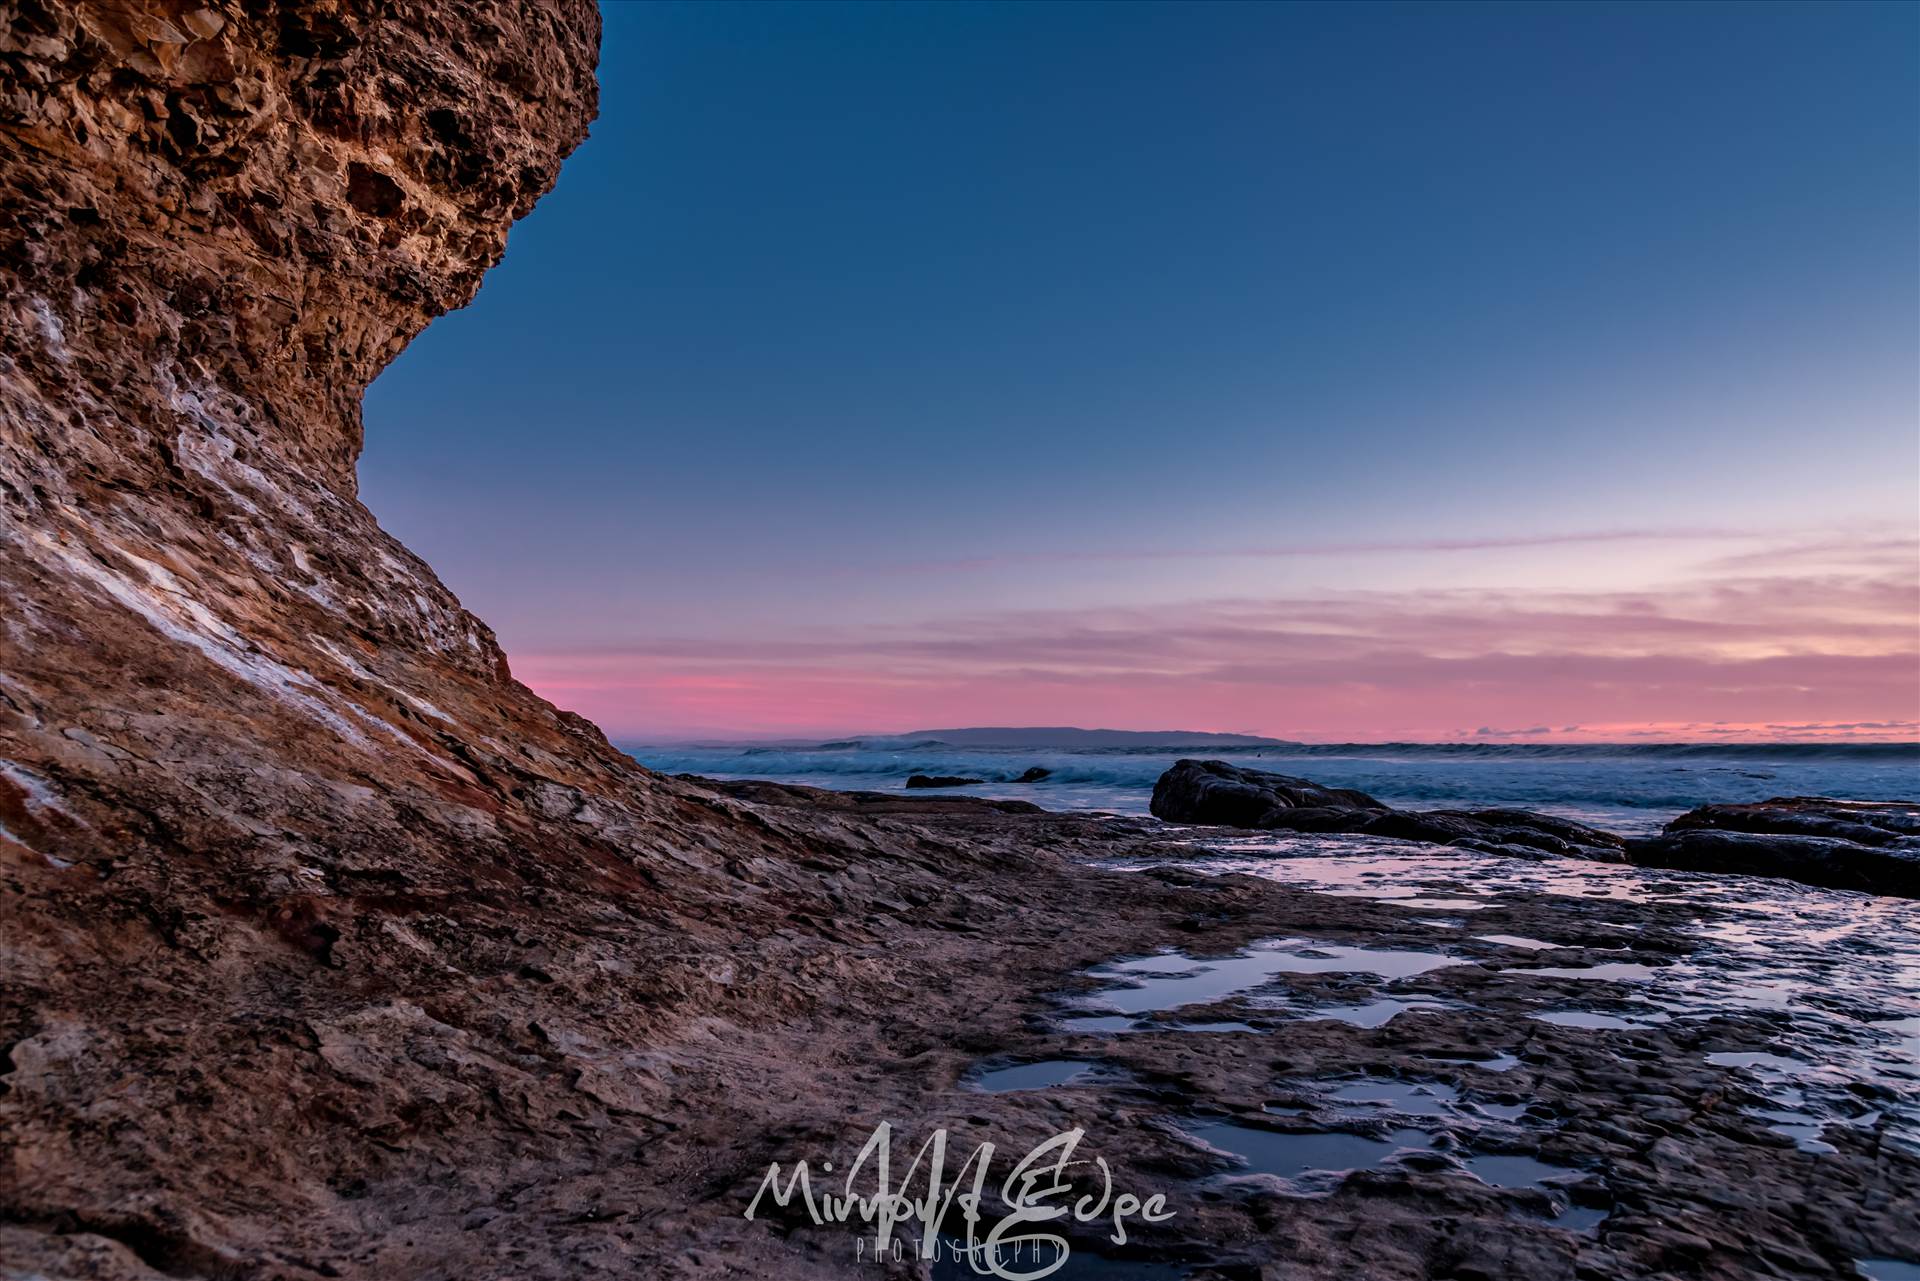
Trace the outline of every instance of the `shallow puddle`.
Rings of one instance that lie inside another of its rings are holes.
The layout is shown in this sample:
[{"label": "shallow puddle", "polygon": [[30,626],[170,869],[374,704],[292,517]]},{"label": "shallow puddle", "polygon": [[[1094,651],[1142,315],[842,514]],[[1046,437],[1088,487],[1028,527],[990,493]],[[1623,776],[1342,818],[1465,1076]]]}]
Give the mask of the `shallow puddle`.
[{"label": "shallow puddle", "polygon": [[1370,1080],[1351,1084],[1330,1091],[1327,1097],[1335,1103],[1368,1105],[1408,1115],[1429,1116],[1454,1115],[1459,1098],[1458,1091],[1445,1083],[1411,1083],[1387,1080]]},{"label": "shallow puddle", "polygon": [[1864,1258],[1853,1261],[1856,1272],[1867,1281],[1920,1281],[1920,1263],[1880,1258]]},{"label": "shallow puddle", "polygon": [[1348,1023],[1356,1027],[1370,1029],[1382,1026],[1401,1014],[1443,1010],[1449,1007],[1439,1002],[1383,998],[1375,1001],[1352,1005],[1304,1008],[1295,1015],[1303,1021],[1334,1020]]},{"label": "shallow puddle", "polygon": [[1461,1057],[1426,1055],[1422,1056],[1428,1062],[1472,1067],[1491,1072],[1506,1072],[1519,1065],[1520,1061],[1517,1057],[1509,1054],[1501,1054],[1482,1059]]},{"label": "shallow puddle", "polygon": [[1798,1150],[1815,1154],[1831,1154],[1838,1149],[1821,1139],[1824,1125],[1820,1118],[1798,1111],[1763,1109],[1753,1109],[1750,1114],[1770,1122],[1767,1129],[1793,1139]]},{"label": "shallow puddle", "polygon": [[1143,1029],[1144,1025],[1138,1020],[1125,1016],[1112,1016],[1096,1015],[1063,1018],[1058,1022],[1061,1029],[1068,1032],[1097,1033],[1123,1032]]},{"label": "shallow puddle", "polygon": [[1584,1232],[1596,1227],[1612,1212],[1603,1208],[1583,1206],[1572,1203],[1566,1190],[1567,1185],[1583,1181],[1587,1176],[1578,1169],[1554,1164],[1531,1156],[1503,1154],[1484,1154],[1467,1158],[1464,1163],[1470,1173],[1489,1185],[1510,1189],[1534,1189],[1548,1192],[1555,1200],[1556,1210],[1546,1221],[1565,1230]]},{"label": "shallow puddle", "polygon": [[1528,950],[1549,950],[1558,949],[1561,945],[1517,935],[1491,934],[1473,936],[1478,940],[1504,946]]},{"label": "shallow puddle", "polygon": [[1442,1117],[1469,1124],[1487,1120],[1516,1121],[1527,1111],[1529,1103],[1499,1103],[1463,1097],[1461,1091],[1451,1083],[1371,1078],[1356,1080],[1319,1080],[1302,1082],[1301,1087],[1321,1091],[1328,1104],[1337,1110],[1361,1114],[1379,1112],[1418,1117]]},{"label": "shallow puddle", "polygon": [[1372,948],[1291,938],[1259,942],[1231,956],[1201,959],[1177,952],[1114,962],[1089,970],[1089,976],[1111,983],[1090,998],[1100,1006],[1129,1014],[1174,1010],[1189,1005],[1213,1003],[1264,986],[1282,974],[1363,973],[1386,979],[1410,977],[1448,966],[1471,963],[1435,952]]},{"label": "shallow puddle", "polygon": [[1572,1168],[1553,1164],[1531,1156],[1499,1154],[1487,1154],[1467,1158],[1464,1163],[1467,1169],[1483,1182],[1503,1188],[1546,1188],[1582,1177],[1582,1172]]},{"label": "shallow puddle", "polygon": [[[1111,984],[1093,998],[1102,1006],[1133,1014],[1175,1009],[1187,1005],[1211,1003],[1264,984],[1278,973],[1271,954],[1250,951],[1236,956],[1198,961],[1181,956],[1160,956],[1118,962],[1092,970],[1088,973]],[[1170,968],[1174,961],[1184,962],[1181,968]]]},{"label": "shallow puddle", "polygon": [[1535,1020],[1559,1026],[1601,1030],[1620,1030],[1644,1027],[1647,1023],[1631,1021],[1625,1018],[1590,1011],[1568,1010],[1558,1010],[1539,1013],[1529,1016]]},{"label": "shallow puddle", "polygon": [[1758,1069],[1763,1068],[1789,1072],[1800,1069],[1806,1066],[1795,1060],[1764,1052],[1716,1052],[1705,1055],[1708,1062],[1720,1066]]},{"label": "shallow puddle", "polygon": [[1427,951],[1378,949],[1350,945],[1312,944],[1281,954],[1289,959],[1284,972],[1311,973],[1368,973],[1384,979],[1395,979],[1417,976],[1440,968],[1472,963],[1459,959]]},{"label": "shallow puddle", "polygon": [[1357,1170],[1378,1168],[1399,1151],[1431,1149],[1431,1137],[1421,1130],[1393,1129],[1385,1140],[1338,1132],[1284,1133],[1224,1122],[1212,1122],[1186,1127],[1186,1133],[1218,1151],[1240,1159],[1250,1173],[1266,1174],[1290,1180],[1311,1172],[1350,1173]]},{"label": "shallow puddle", "polygon": [[1588,966],[1525,968],[1510,968],[1500,972],[1512,974],[1571,978],[1600,981],[1635,982],[1649,981],[1659,973],[1654,967],[1636,963],[1614,962]]},{"label": "shallow puddle", "polygon": [[1610,1209],[1583,1206],[1570,1204],[1550,1220],[1554,1226],[1577,1232],[1585,1232],[1598,1226],[1608,1218],[1611,1213]]},{"label": "shallow puddle", "polygon": [[1102,1065],[1091,1061],[1056,1059],[1015,1064],[982,1072],[972,1076],[964,1082],[971,1088],[992,1093],[1042,1089],[1082,1080],[1102,1072]]},{"label": "shallow puddle", "polygon": [[1453,896],[1476,907],[1490,906],[1489,897],[1503,893],[1544,894],[1634,902],[1655,901],[1659,896],[1641,868],[1576,859],[1541,861],[1515,859],[1449,847],[1441,848],[1364,838],[1348,838],[1344,848],[1372,851],[1356,854],[1337,852],[1342,846],[1325,840],[1305,845],[1277,833],[1257,836],[1213,838],[1205,846],[1220,855],[1219,868],[1265,876],[1329,894],[1402,904],[1438,895]]}]

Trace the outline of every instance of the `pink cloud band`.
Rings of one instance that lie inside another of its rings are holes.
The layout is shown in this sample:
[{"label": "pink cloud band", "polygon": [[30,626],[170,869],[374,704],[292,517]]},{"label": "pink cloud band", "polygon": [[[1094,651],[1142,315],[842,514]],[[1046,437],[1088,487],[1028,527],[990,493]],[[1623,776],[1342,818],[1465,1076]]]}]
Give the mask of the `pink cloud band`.
[{"label": "pink cloud band", "polygon": [[1446,738],[1507,724],[1537,738],[1677,736],[1914,738],[1920,708],[1920,579],[1899,564],[1901,544],[1856,545],[1852,568],[1825,568],[1820,555],[1784,556],[1775,574],[1752,573],[1753,561],[1717,562],[1718,576],[1629,592],[1447,590],[1336,593],[1195,602],[1167,607],[998,612],[955,617],[934,625],[825,628],[772,638],[639,638],[613,647],[515,655],[516,672],[547,697],[592,717],[616,734],[690,732],[787,733],[897,730],[924,723],[1068,723],[1206,728],[1324,739]]}]

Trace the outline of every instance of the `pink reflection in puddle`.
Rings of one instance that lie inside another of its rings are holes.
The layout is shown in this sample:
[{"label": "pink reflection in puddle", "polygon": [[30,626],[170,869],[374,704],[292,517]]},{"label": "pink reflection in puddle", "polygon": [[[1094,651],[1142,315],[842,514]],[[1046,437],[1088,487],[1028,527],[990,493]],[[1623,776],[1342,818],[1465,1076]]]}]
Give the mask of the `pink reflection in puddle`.
[{"label": "pink reflection in puddle", "polygon": [[[1208,855],[1184,865],[1194,871],[1256,875],[1329,895],[1364,898],[1394,906],[1473,911],[1509,895],[1693,906],[1699,946],[1686,959],[1657,967],[1626,962],[1513,971],[1551,977],[1635,984],[1641,991],[1621,1013],[1547,1007],[1532,1017],[1563,1026],[1616,1031],[1675,1021],[1704,1021],[1719,1016],[1766,1017],[1776,1029],[1765,1034],[1787,1064],[1762,1081],[1751,1069],[1734,1068],[1762,1087],[1773,1111],[1795,1116],[1761,1117],[1777,1126],[1847,1125],[1884,1130],[1887,1140],[1920,1154],[1920,902],[1827,890],[1753,876],[1696,874],[1569,859],[1533,861],[1373,838],[1255,834],[1203,837]],[[1547,951],[1547,940],[1490,934],[1484,942]],[[1846,1087],[1859,1082],[1894,1092],[1868,1106]],[[1737,1042],[1713,1047],[1715,1052],[1746,1053]],[[1624,937],[1640,928],[1633,922],[1615,922]],[[1803,1145],[1822,1141],[1795,1131]],[[1422,920],[1437,929],[1452,922]]]}]

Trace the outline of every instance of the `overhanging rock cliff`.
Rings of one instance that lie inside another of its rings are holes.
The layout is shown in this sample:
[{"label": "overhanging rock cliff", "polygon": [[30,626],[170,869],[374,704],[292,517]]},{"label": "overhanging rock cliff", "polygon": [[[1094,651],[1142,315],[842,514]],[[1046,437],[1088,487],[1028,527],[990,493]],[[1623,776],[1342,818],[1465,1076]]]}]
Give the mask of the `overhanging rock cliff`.
[{"label": "overhanging rock cliff", "polygon": [[360,398],[368,382],[434,315],[469,302],[517,218],[549,187],[594,112],[597,14],[588,4],[19,5],[10,16],[0,71],[0,312],[6,320],[0,367],[0,592],[8,603],[0,648],[0,810],[13,856],[139,880],[187,851],[240,875],[249,901],[391,870],[409,845],[431,865],[459,843],[472,853],[568,818],[612,794],[638,805],[633,772],[592,730],[515,685],[492,635],[354,499]]},{"label": "overhanging rock cliff", "polygon": [[[836,884],[835,861],[872,838],[781,819],[638,768],[591,727],[513,682],[495,638],[354,497],[363,388],[432,317],[465,304],[593,117],[599,15],[590,0],[43,4],[0,4],[0,1148],[0,1237],[0,1261],[65,1270],[221,1272],[299,1240],[333,1258],[385,1239],[381,1267],[409,1267],[394,1221],[489,1201],[520,1169],[636,1139],[672,1074],[643,1051],[727,998],[759,1011],[803,1004],[809,941],[858,934],[872,899],[933,898],[942,852],[903,838],[892,886]],[[446,1170],[464,1167],[467,1192],[449,1194]],[[843,962],[846,992],[866,981]]]}]

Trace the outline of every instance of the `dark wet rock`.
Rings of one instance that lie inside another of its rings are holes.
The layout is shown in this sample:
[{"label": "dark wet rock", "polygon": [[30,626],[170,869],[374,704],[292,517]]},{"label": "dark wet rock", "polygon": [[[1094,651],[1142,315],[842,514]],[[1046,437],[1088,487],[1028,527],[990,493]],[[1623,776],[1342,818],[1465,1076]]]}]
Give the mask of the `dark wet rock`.
[{"label": "dark wet rock", "polygon": [[1359,830],[1371,835],[1468,847],[1490,852],[1529,857],[1548,855],[1590,858],[1615,862],[1622,861],[1623,838],[1571,821],[1529,811],[1506,809],[1478,810],[1388,811]]},{"label": "dark wet rock", "polygon": [[1363,812],[1384,812],[1388,807],[1365,793],[1354,790],[1325,788],[1304,779],[1234,766],[1221,761],[1181,759],[1156,780],[1149,812],[1168,821],[1254,828],[1275,825],[1282,814],[1304,812],[1328,817]]},{"label": "dark wet rock", "polygon": [[1920,899],[1920,802],[1854,802],[1799,796],[1755,803],[1701,806],[1670,822],[1660,836],[1630,843],[1627,854],[1635,864],[1713,873],[1736,873],[1785,878],[1817,886]]},{"label": "dark wet rock", "polygon": [[1034,766],[1029,768],[1013,781],[1017,783],[1036,783],[1052,776],[1053,771],[1044,767]]},{"label": "dark wet rock", "polygon": [[1891,846],[1908,839],[1920,839],[1920,801],[1862,802],[1819,797],[1783,797],[1750,804],[1716,804],[1701,806],[1671,821],[1666,829],[1669,833],[1691,830],[1719,830],[1769,834],[1831,837],[1871,846]]},{"label": "dark wet rock", "polygon": [[908,789],[946,788],[977,785],[986,781],[979,778],[958,776],[916,774],[910,775],[905,784]]},{"label": "dark wet rock", "polygon": [[1359,790],[1325,787],[1304,779],[1212,761],[1185,759],[1176,762],[1156,783],[1150,807],[1152,814],[1168,821],[1268,830],[1361,834],[1446,845],[1456,844],[1481,851],[1534,857],[1558,855],[1621,861],[1624,842],[1620,837],[1568,820],[1514,809],[1400,811]]}]

